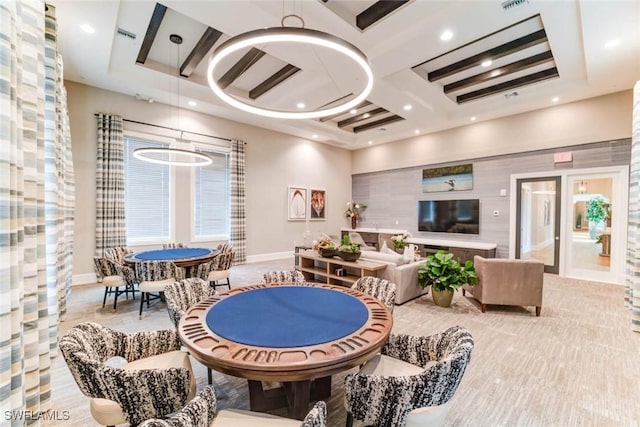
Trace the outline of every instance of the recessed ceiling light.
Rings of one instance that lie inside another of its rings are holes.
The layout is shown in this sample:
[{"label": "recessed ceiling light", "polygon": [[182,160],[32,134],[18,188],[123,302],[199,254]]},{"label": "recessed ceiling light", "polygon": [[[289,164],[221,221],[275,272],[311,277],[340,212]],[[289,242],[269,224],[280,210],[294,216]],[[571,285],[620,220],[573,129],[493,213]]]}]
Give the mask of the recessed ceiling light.
[{"label": "recessed ceiling light", "polygon": [[363,113],[363,118],[365,118],[365,119],[370,117],[370,114],[369,113],[365,113],[364,115]]},{"label": "recessed ceiling light", "polygon": [[608,49],[611,48],[618,46],[620,44],[620,40],[618,39],[614,39],[609,41],[603,46]]},{"label": "recessed ceiling light", "polygon": [[406,111],[410,111],[412,109],[412,105],[408,104],[406,105],[404,105],[403,109]]},{"label": "recessed ceiling light", "polygon": [[447,29],[440,34],[440,40],[443,41],[448,41],[452,39],[453,37],[453,33],[452,31]]},{"label": "recessed ceiling light", "polygon": [[297,102],[297,107],[298,109],[302,109],[305,108],[306,105],[304,104],[306,103],[300,102],[298,104]]},{"label": "recessed ceiling light", "polygon": [[557,103],[559,101],[559,97],[555,96],[557,97],[553,97],[552,100],[553,103]]},{"label": "recessed ceiling light", "polygon": [[351,109],[350,111],[350,115],[351,113],[352,115],[357,113],[357,109]]},{"label": "recessed ceiling light", "polygon": [[318,138],[318,135],[316,134],[312,134],[312,138],[315,138],[313,139]]},{"label": "recessed ceiling light", "polygon": [[191,100],[189,102],[188,100],[188,105],[193,106],[197,106],[197,103],[195,101]]},{"label": "recessed ceiling light", "polygon": [[469,119],[472,121],[476,121],[476,116],[473,116]]},{"label": "recessed ceiling light", "polygon": [[419,132],[419,129],[416,129],[414,132],[416,135],[419,134],[420,130]]},{"label": "recessed ceiling light", "polygon": [[83,24],[79,27],[85,32],[91,34],[95,33],[95,30],[91,25],[87,24]]},{"label": "recessed ceiling light", "polygon": [[368,145],[372,145],[373,141],[372,143],[372,140],[369,140],[368,143]]},{"label": "recessed ceiling light", "polygon": [[492,77],[495,77],[501,74],[501,71],[499,70],[495,70],[490,73],[491,78]]},{"label": "recessed ceiling light", "polygon": [[488,67],[492,64],[492,60],[485,60],[481,62],[481,66],[484,67]]}]

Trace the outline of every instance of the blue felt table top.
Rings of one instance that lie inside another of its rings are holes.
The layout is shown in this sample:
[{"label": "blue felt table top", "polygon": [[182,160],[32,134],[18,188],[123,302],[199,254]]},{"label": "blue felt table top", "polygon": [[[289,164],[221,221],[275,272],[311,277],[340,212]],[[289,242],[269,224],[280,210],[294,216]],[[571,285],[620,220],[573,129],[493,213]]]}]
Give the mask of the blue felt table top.
[{"label": "blue felt table top", "polygon": [[300,347],[325,343],[347,336],[362,327],[368,319],[368,310],[363,302],[352,296],[339,291],[324,288],[303,286],[279,286],[251,290],[233,295],[222,300],[211,307],[206,317],[207,326],[216,334],[226,339],[246,345],[281,348],[286,347]]},{"label": "blue felt table top", "polygon": [[134,258],[145,261],[160,261],[175,260],[199,257],[211,254],[212,250],[207,248],[173,248],[169,249],[165,249],[146,251],[135,254]]}]

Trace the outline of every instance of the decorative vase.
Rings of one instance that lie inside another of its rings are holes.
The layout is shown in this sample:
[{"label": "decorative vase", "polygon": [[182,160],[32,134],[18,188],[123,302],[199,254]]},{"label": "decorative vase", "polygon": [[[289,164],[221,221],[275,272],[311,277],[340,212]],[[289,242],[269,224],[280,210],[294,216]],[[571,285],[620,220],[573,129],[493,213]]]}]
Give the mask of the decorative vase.
[{"label": "decorative vase", "polygon": [[356,215],[352,215],[351,218],[351,227],[352,229],[356,229],[357,225],[357,217]]},{"label": "decorative vase", "polygon": [[432,288],[432,295],[435,305],[442,307],[450,307],[453,297],[454,292],[451,290],[437,291]]}]

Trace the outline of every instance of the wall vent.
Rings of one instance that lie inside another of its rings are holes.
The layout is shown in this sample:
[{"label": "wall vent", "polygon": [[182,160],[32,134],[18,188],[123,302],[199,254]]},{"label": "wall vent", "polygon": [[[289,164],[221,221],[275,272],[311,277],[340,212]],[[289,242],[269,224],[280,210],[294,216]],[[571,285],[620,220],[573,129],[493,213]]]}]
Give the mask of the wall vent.
[{"label": "wall vent", "polygon": [[509,1],[502,2],[501,5],[503,9],[503,10],[507,10],[525,3],[528,3],[528,0],[507,0]]},{"label": "wall vent", "polygon": [[117,34],[126,38],[128,38],[132,40],[135,40],[137,36],[136,35],[121,28],[117,28]]}]

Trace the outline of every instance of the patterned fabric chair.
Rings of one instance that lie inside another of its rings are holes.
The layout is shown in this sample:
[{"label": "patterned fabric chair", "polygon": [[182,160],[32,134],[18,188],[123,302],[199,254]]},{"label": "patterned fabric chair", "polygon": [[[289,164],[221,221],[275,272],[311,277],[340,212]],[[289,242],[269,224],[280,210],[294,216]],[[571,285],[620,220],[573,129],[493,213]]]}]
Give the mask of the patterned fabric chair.
[{"label": "patterned fabric chair", "polygon": [[[113,330],[93,322],[86,322],[75,326],[60,340],[59,347],[72,375],[83,394],[91,398],[90,409],[93,417],[100,425],[114,425],[128,423],[135,425],[147,419],[164,416],[179,410],[195,395],[196,385],[188,354],[179,350],[182,343],[174,330],[162,330],[129,334]],[[122,366],[115,366],[119,360]]]},{"label": "patterned fabric chair", "polygon": [[388,343],[383,347],[381,355],[376,356],[365,364],[358,373],[348,375],[345,379],[345,401],[347,412],[347,426],[351,426],[354,418],[361,421],[366,425],[403,427],[407,425],[424,425],[425,422],[442,421],[448,408],[447,402],[452,398],[462,378],[469,361],[474,344],[471,334],[463,327],[453,326],[440,333],[425,337],[391,334]]},{"label": "patterned fabric chair", "polygon": [[186,244],[180,243],[170,242],[172,243],[166,243],[162,244],[162,248],[164,249],[179,248],[186,248],[187,246]]},{"label": "patterned fabric chair", "polygon": [[306,283],[305,277],[300,271],[296,270],[283,270],[281,271],[272,271],[264,273],[262,278],[261,283],[265,284],[272,283],[281,283],[288,282],[295,283],[299,284]]},{"label": "patterned fabric chair", "polygon": [[217,247],[217,248],[221,253],[228,252],[232,252],[233,250],[233,248],[230,243],[226,242],[225,243],[219,244]]},{"label": "patterned fabric chair", "polygon": [[[225,252],[221,252],[214,257],[211,261],[199,265],[194,268],[192,275],[211,283],[215,290],[218,286],[226,286],[230,289],[230,270],[235,253],[231,251],[227,251]],[[222,280],[226,280],[226,283],[218,284]]]},{"label": "patterned fabric chair", "polygon": [[146,296],[147,307],[151,300],[160,299],[164,298],[163,293],[166,285],[171,284],[184,278],[184,269],[176,266],[173,262],[167,261],[141,261],[135,263],[135,275],[139,285],[139,289],[141,293],[141,298],[139,315],[141,319],[143,307]]},{"label": "patterned fabric chair", "polygon": [[396,293],[396,285],[388,280],[370,276],[364,276],[355,281],[351,288],[368,294],[384,303],[392,313],[394,308]]},{"label": "patterned fabric chair", "polygon": [[323,401],[317,402],[302,422],[269,414],[253,412],[242,410],[227,410],[217,411],[217,403],[214,388],[208,385],[183,409],[166,419],[151,419],[141,423],[139,427],[247,427],[266,426],[297,427],[325,427],[327,422],[326,405]]},{"label": "patterned fabric chair", "polygon": [[105,307],[107,296],[114,293],[114,300],[113,309],[115,312],[117,305],[117,300],[120,295],[125,294],[127,298],[130,291],[135,299],[135,285],[136,281],[133,269],[107,257],[93,257],[94,264],[97,276],[101,278],[102,283],[105,287],[105,291],[102,308]]},{"label": "patterned fabric chair", "polygon": [[104,249],[103,253],[104,257],[108,258],[117,262],[123,265],[123,258],[127,255],[134,252],[132,250],[126,247],[114,247],[112,248],[108,248]]},{"label": "patterned fabric chair", "polygon": [[[215,289],[210,286],[207,282],[199,278],[190,278],[166,285],[164,292],[169,316],[177,330],[180,320],[187,310],[194,305],[215,294]],[[211,369],[207,368],[209,385],[213,383],[212,373]]]}]

